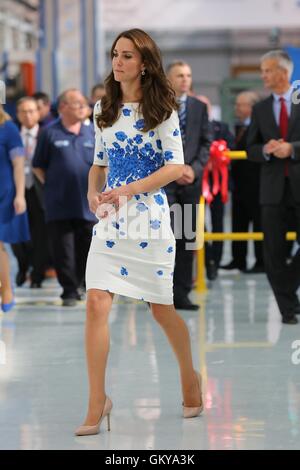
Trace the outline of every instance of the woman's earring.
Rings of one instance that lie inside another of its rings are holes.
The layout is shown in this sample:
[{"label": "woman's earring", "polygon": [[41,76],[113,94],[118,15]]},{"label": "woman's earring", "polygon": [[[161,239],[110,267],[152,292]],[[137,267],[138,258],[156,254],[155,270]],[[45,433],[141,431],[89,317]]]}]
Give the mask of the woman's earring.
[{"label": "woman's earring", "polygon": [[145,76],[145,70],[143,70],[141,74],[143,76]]}]

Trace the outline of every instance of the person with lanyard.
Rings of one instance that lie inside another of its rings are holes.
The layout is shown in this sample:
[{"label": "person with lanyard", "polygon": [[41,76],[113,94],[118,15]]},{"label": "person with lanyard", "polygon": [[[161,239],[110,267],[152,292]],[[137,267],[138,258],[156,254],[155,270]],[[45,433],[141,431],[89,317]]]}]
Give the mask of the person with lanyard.
[{"label": "person with lanyard", "polygon": [[261,169],[260,202],[262,206],[262,222],[264,237],[264,258],[266,272],[281,314],[283,323],[292,325],[298,323],[296,315],[300,313],[300,307],[297,291],[300,285],[300,247],[288,265],[286,261],[286,234],[291,211],[296,225],[297,241],[300,242],[300,106],[293,99],[293,88],[289,82],[293,71],[293,63],[288,54],[281,50],[275,50],[267,53],[261,59],[261,66],[262,78],[266,87],[272,92],[270,96],[254,106],[248,135],[247,150],[249,160],[261,163]]},{"label": "person with lanyard", "polygon": [[168,185],[166,189],[168,200],[170,207],[178,205],[181,211],[176,211],[174,215],[180,212],[181,216],[178,225],[175,216],[172,220],[176,241],[176,257],[174,275],[174,304],[177,309],[198,310],[200,306],[192,303],[188,296],[193,287],[193,270],[194,252],[192,248],[195,244],[198,206],[202,189],[202,180],[203,170],[209,158],[209,152],[212,136],[208,118],[207,105],[196,98],[188,95],[191,89],[192,81],[192,72],[189,65],[181,61],[177,61],[167,66],[167,75],[175,92],[179,105],[179,120],[184,152],[184,172],[182,176]]}]

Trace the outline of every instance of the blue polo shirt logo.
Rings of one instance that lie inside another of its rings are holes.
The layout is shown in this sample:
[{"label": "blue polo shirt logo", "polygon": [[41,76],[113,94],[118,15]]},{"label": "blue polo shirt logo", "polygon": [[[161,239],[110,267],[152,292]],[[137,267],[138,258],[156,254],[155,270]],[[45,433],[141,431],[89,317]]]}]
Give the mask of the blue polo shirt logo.
[{"label": "blue polo shirt logo", "polygon": [[88,142],[84,142],[83,145],[83,146],[87,148],[92,148],[93,150],[94,146],[94,143],[90,141],[86,141]]},{"label": "blue polo shirt logo", "polygon": [[58,148],[67,147],[71,144],[70,143],[68,140],[56,140],[58,141],[54,141],[54,146]]}]

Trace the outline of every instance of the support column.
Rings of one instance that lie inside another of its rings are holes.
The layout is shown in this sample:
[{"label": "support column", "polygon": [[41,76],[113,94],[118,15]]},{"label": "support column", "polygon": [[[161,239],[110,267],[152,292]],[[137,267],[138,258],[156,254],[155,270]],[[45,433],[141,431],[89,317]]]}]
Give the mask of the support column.
[{"label": "support column", "polygon": [[73,87],[79,88],[85,95],[89,95],[91,87],[104,76],[104,60],[105,56],[104,45],[104,37],[101,25],[101,6],[102,0],[40,0],[40,22],[41,34],[37,56],[37,80],[38,88],[50,94],[52,100],[66,88]]}]

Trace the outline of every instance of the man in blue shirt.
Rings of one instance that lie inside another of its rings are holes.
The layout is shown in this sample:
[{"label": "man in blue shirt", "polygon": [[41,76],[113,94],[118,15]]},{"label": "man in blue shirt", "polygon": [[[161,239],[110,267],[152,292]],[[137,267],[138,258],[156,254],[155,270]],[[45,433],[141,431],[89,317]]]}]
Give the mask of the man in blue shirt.
[{"label": "man in blue shirt", "polygon": [[74,306],[80,297],[78,289],[83,285],[84,280],[86,260],[92,233],[92,228],[96,221],[94,215],[90,212],[87,201],[88,173],[93,161],[94,141],[94,130],[92,124],[84,124],[87,108],[86,99],[78,89],[68,89],[60,95],[58,99],[59,119],[43,130],[39,137],[33,161],[34,172],[41,182],[45,184],[44,191],[45,212],[54,264],[59,282],[63,289],[62,296],[64,306]]}]

